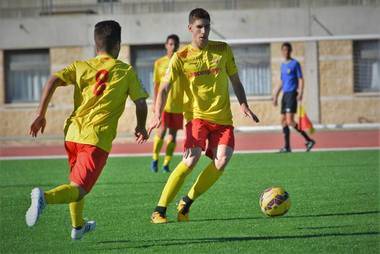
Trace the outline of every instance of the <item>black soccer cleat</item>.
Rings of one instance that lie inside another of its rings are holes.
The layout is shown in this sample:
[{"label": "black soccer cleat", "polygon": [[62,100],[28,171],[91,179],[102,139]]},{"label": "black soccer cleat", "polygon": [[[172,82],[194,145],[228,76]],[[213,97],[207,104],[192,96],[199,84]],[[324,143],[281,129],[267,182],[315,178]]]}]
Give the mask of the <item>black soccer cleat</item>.
[{"label": "black soccer cleat", "polygon": [[308,152],[313,148],[316,143],[314,140],[311,140],[305,143],[306,148],[306,152]]},{"label": "black soccer cleat", "polygon": [[278,153],[290,153],[291,151],[291,149],[286,147],[284,147],[280,149]]}]

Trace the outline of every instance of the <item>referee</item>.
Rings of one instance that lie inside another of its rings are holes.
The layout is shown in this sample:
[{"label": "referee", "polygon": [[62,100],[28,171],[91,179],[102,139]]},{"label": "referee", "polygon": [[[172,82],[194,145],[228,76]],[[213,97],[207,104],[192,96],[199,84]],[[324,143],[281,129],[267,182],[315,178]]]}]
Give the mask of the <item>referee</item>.
[{"label": "referee", "polygon": [[291,126],[304,137],[305,141],[306,151],[310,151],[315,144],[315,141],[310,138],[307,133],[299,129],[297,124],[294,119],[294,114],[297,113],[297,104],[302,101],[304,84],[301,67],[298,61],[291,57],[292,50],[292,46],[289,42],[282,43],[281,50],[282,54],[285,60],[281,65],[281,84],[274,89],[273,94],[273,105],[277,107],[278,101],[278,97],[282,87],[283,94],[281,104],[281,123],[283,128],[284,138],[284,147],[280,149],[280,153],[286,153],[291,152],[290,139],[290,131],[289,126]]}]

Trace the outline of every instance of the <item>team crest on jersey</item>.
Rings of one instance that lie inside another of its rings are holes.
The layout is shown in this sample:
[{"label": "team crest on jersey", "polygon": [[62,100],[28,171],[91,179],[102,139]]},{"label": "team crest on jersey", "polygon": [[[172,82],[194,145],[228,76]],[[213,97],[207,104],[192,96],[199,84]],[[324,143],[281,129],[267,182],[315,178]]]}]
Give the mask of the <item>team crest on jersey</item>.
[{"label": "team crest on jersey", "polygon": [[290,74],[291,73],[291,69],[289,67],[287,70],[287,74]]}]

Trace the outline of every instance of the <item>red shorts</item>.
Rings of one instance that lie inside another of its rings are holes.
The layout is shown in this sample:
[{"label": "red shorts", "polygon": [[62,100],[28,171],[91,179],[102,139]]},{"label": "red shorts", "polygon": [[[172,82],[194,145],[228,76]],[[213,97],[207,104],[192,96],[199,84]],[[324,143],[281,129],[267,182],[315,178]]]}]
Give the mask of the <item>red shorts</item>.
[{"label": "red shorts", "polygon": [[102,170],[106,163],[107,158],[109,153],[95,146],[91,145],[83,144],[67,141],[65,141],[65,147],[68,157],[69,164],[70,168],[70,173],[69,180],[77,184],[86,190],[86,192],[90,192],[93,186],[97,180],[102,171]]},{"label": "red shorts", "polygon": [[[218,145],[226,145],[234,149],[234,127],[230,125],[223,125],[212,123],[208,121],[200,119],[194,119],[186,124],[186,139],[184,145],[184,149],[199,147],[204,151],[206,150],[206,155],[212,159],[214,158],[213,150],[217,148]],[[208,143],[206,147],[206,139]]]},{"label": "red shorts", "polygon": [[183,114],[181,113],[172,113],[164,111],[163,110],[162,117],[162,126],[166,127],[167,128],[174,129],[176,130],[183,129]]}]

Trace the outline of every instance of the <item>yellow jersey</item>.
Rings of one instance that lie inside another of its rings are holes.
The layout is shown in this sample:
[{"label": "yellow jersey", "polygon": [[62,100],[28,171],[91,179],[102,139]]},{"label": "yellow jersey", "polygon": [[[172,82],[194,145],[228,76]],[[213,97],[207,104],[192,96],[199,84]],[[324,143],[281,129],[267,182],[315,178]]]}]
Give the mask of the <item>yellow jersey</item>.
[{"label": "yellow jersey", "polygon": [[66,119],[64,128],[65,140],[84,144],[88,144],[96,146],[108,152],[111,150],[112,142],[116,135],[118,121],[125,108],[126,100],[128,96],[134,101],[148,96],[138,79],[135,71],[130,65],[106,55],[99,55],[94,58],[84,61],[76,61],[63,69],[53,74],[67,84],[71,84],[75,86],[74,91],[74,109],[71,115]]},{"label": "yellow jersey", "polygon": [[[206,47],[202,49],[196,49],[190,44],[181,49],[173,55],[171,60],[165,77],[165,81],[170,83],[172,87],[179,86],[184,90],[188,100],[185,104],[184,108],[186,121],[199,118],[218,124],[225,125],[233,125],[229,94],[229,77],[237,73],[238,71],[232,51],[229,45],[223,42],[213,41],[209,41]],[[179,80],[183,80],[180,82],[175,82]]]},{"label": "yellow jersey", "polygon": [[[183,113],[183,98],[184,94],[182,89],[181,89],[179,85],[174,85],[176,86],[173,86],[168,95],[164,111],[171,113]],[[161,81],[165,75],[168,67],[169,65],[170,58],[166,55],[156,60],[154,64],[153,79],[154,83],[160,85]]]}]

